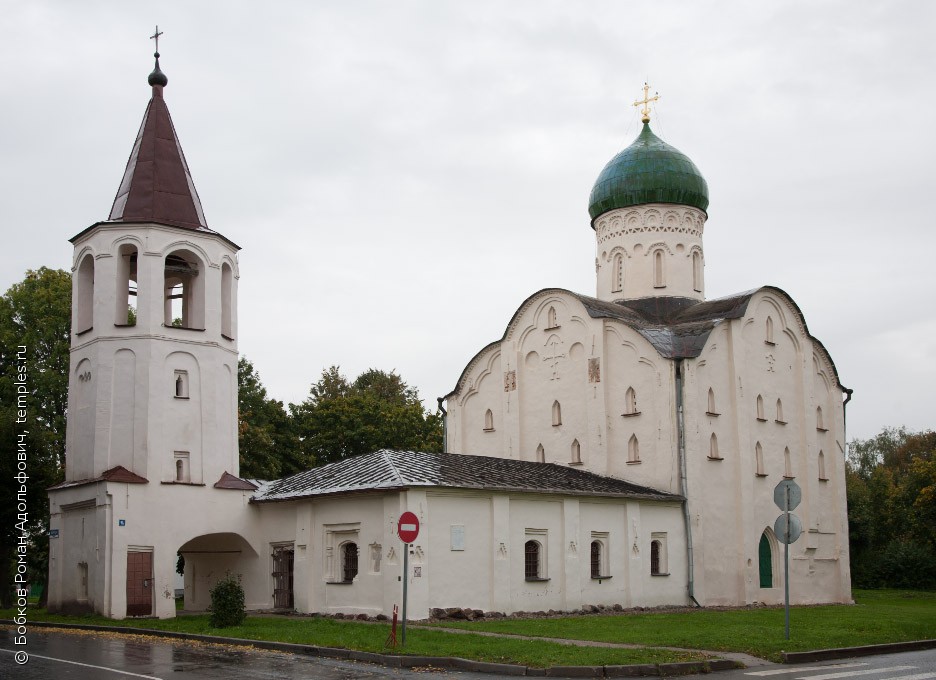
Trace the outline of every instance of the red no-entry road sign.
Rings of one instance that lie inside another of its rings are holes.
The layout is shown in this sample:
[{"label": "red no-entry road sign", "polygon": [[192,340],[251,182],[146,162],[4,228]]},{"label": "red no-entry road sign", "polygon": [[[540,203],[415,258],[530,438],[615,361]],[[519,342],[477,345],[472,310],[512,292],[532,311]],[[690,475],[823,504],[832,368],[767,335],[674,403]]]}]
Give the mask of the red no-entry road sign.
[{"label": "red no-entry road sign", "polygon": [[398,524],[398,535],[403,542],[408,544],[414,542],[418,535],[419,531],[419,522],[418,518],[414,513],[407,511],[400,516]]}]

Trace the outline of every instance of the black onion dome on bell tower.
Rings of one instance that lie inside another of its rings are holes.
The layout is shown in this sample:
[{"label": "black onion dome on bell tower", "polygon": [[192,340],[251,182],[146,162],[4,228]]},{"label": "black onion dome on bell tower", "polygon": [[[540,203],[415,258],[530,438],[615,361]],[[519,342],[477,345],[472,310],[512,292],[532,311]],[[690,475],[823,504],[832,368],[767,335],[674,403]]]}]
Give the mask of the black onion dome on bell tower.
[{"label": "black onion dome on bell tower", "polygon": [[154,70],[148,75],[148,84],[151,86],[157,86],[165,87],[168,83],[168,78],[161,70],[159,64],[159,59],[160,55],[158,51],[154,53],[155,63]]}]

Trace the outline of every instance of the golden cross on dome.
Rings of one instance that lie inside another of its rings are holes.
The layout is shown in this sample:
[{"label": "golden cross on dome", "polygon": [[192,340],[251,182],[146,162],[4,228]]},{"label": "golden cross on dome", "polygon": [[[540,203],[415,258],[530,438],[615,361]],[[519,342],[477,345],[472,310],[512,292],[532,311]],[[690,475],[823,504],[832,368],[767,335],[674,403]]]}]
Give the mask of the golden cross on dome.
[{"label": "golden cross on dome", "polygon": [[659,93],[655,92],[653,97],[649,97],[650,86],[645,82],[643,89],[644,91],[644,98],[633,103],[635,107],[643,105],[643,109],[641,110],[642,118],[642,122],[646,123],[649,122],[650,118],[649,104],[660,99]]},{"label": "golden cross on dome", "polygon": [[158,24],[156,27],[156,32],[149,38],[155,40],[155,50],[158,54],[158,44],[159,36],[163,35],[163,32],[158,31]]}]

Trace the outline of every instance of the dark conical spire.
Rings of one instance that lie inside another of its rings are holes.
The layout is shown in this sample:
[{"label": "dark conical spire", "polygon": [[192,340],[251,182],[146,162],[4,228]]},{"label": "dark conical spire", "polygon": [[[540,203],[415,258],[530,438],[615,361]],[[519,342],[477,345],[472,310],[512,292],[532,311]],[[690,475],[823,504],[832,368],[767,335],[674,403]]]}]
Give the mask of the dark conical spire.
[{"label": "dark conical spire", "polygon": [[155,66],[153,71],[148,75],[148,84],[151,86],[158,86],[165,87],[169,81],[167,77],[161,70],[159,64],[159,59],[160,55],[158,51],[154,53],[155,61]]},{"label": "dark conical spire", "polygon": [[109,216],[109,221],[124,222],[152,222],[193,229],[206,229],[207,225],[199,198],[162,93],[168,79],[159,67],[159,53],[157,50],[155,68],[147,79],[152,89],[152,96],[149,102]]}]

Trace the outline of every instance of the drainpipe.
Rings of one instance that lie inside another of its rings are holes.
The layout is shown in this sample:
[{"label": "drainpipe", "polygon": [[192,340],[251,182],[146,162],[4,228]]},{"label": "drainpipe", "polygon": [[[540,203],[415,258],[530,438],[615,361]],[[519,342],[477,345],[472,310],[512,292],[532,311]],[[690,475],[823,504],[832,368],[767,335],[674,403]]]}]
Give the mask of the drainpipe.
[{"label": "drainpipe", "polygon": [[442,414],[443,428],[443,438],[442,449],[443,453],[447,453],[447,412],[443,405],[444,397],[438,397],[437,400],[439,410]]},{"label": "drainpipe", "polygon": [[847,429],[847,425],[846,408],[852,397],[854,390],[849,388],[843,388],[846,395],[846,397],[843,403],[843,440],[846,450],[846,458],[847,454],[848,445],[846,433]]},{"label": "drainpipe", "polygon": [[682,359],[675,359],[675,370],[676,412],[677,418],[678,452],[680,470],[681,492],[684,498],[682,503],[686,536],[688,569],[688,581],[687,588],[689,597],[697,607],[701,607],[694,595],[694,555],[691,528],[691,519],[688,504],[688,494],[687,471],[685,443],[685,431],[683,395]]}]

